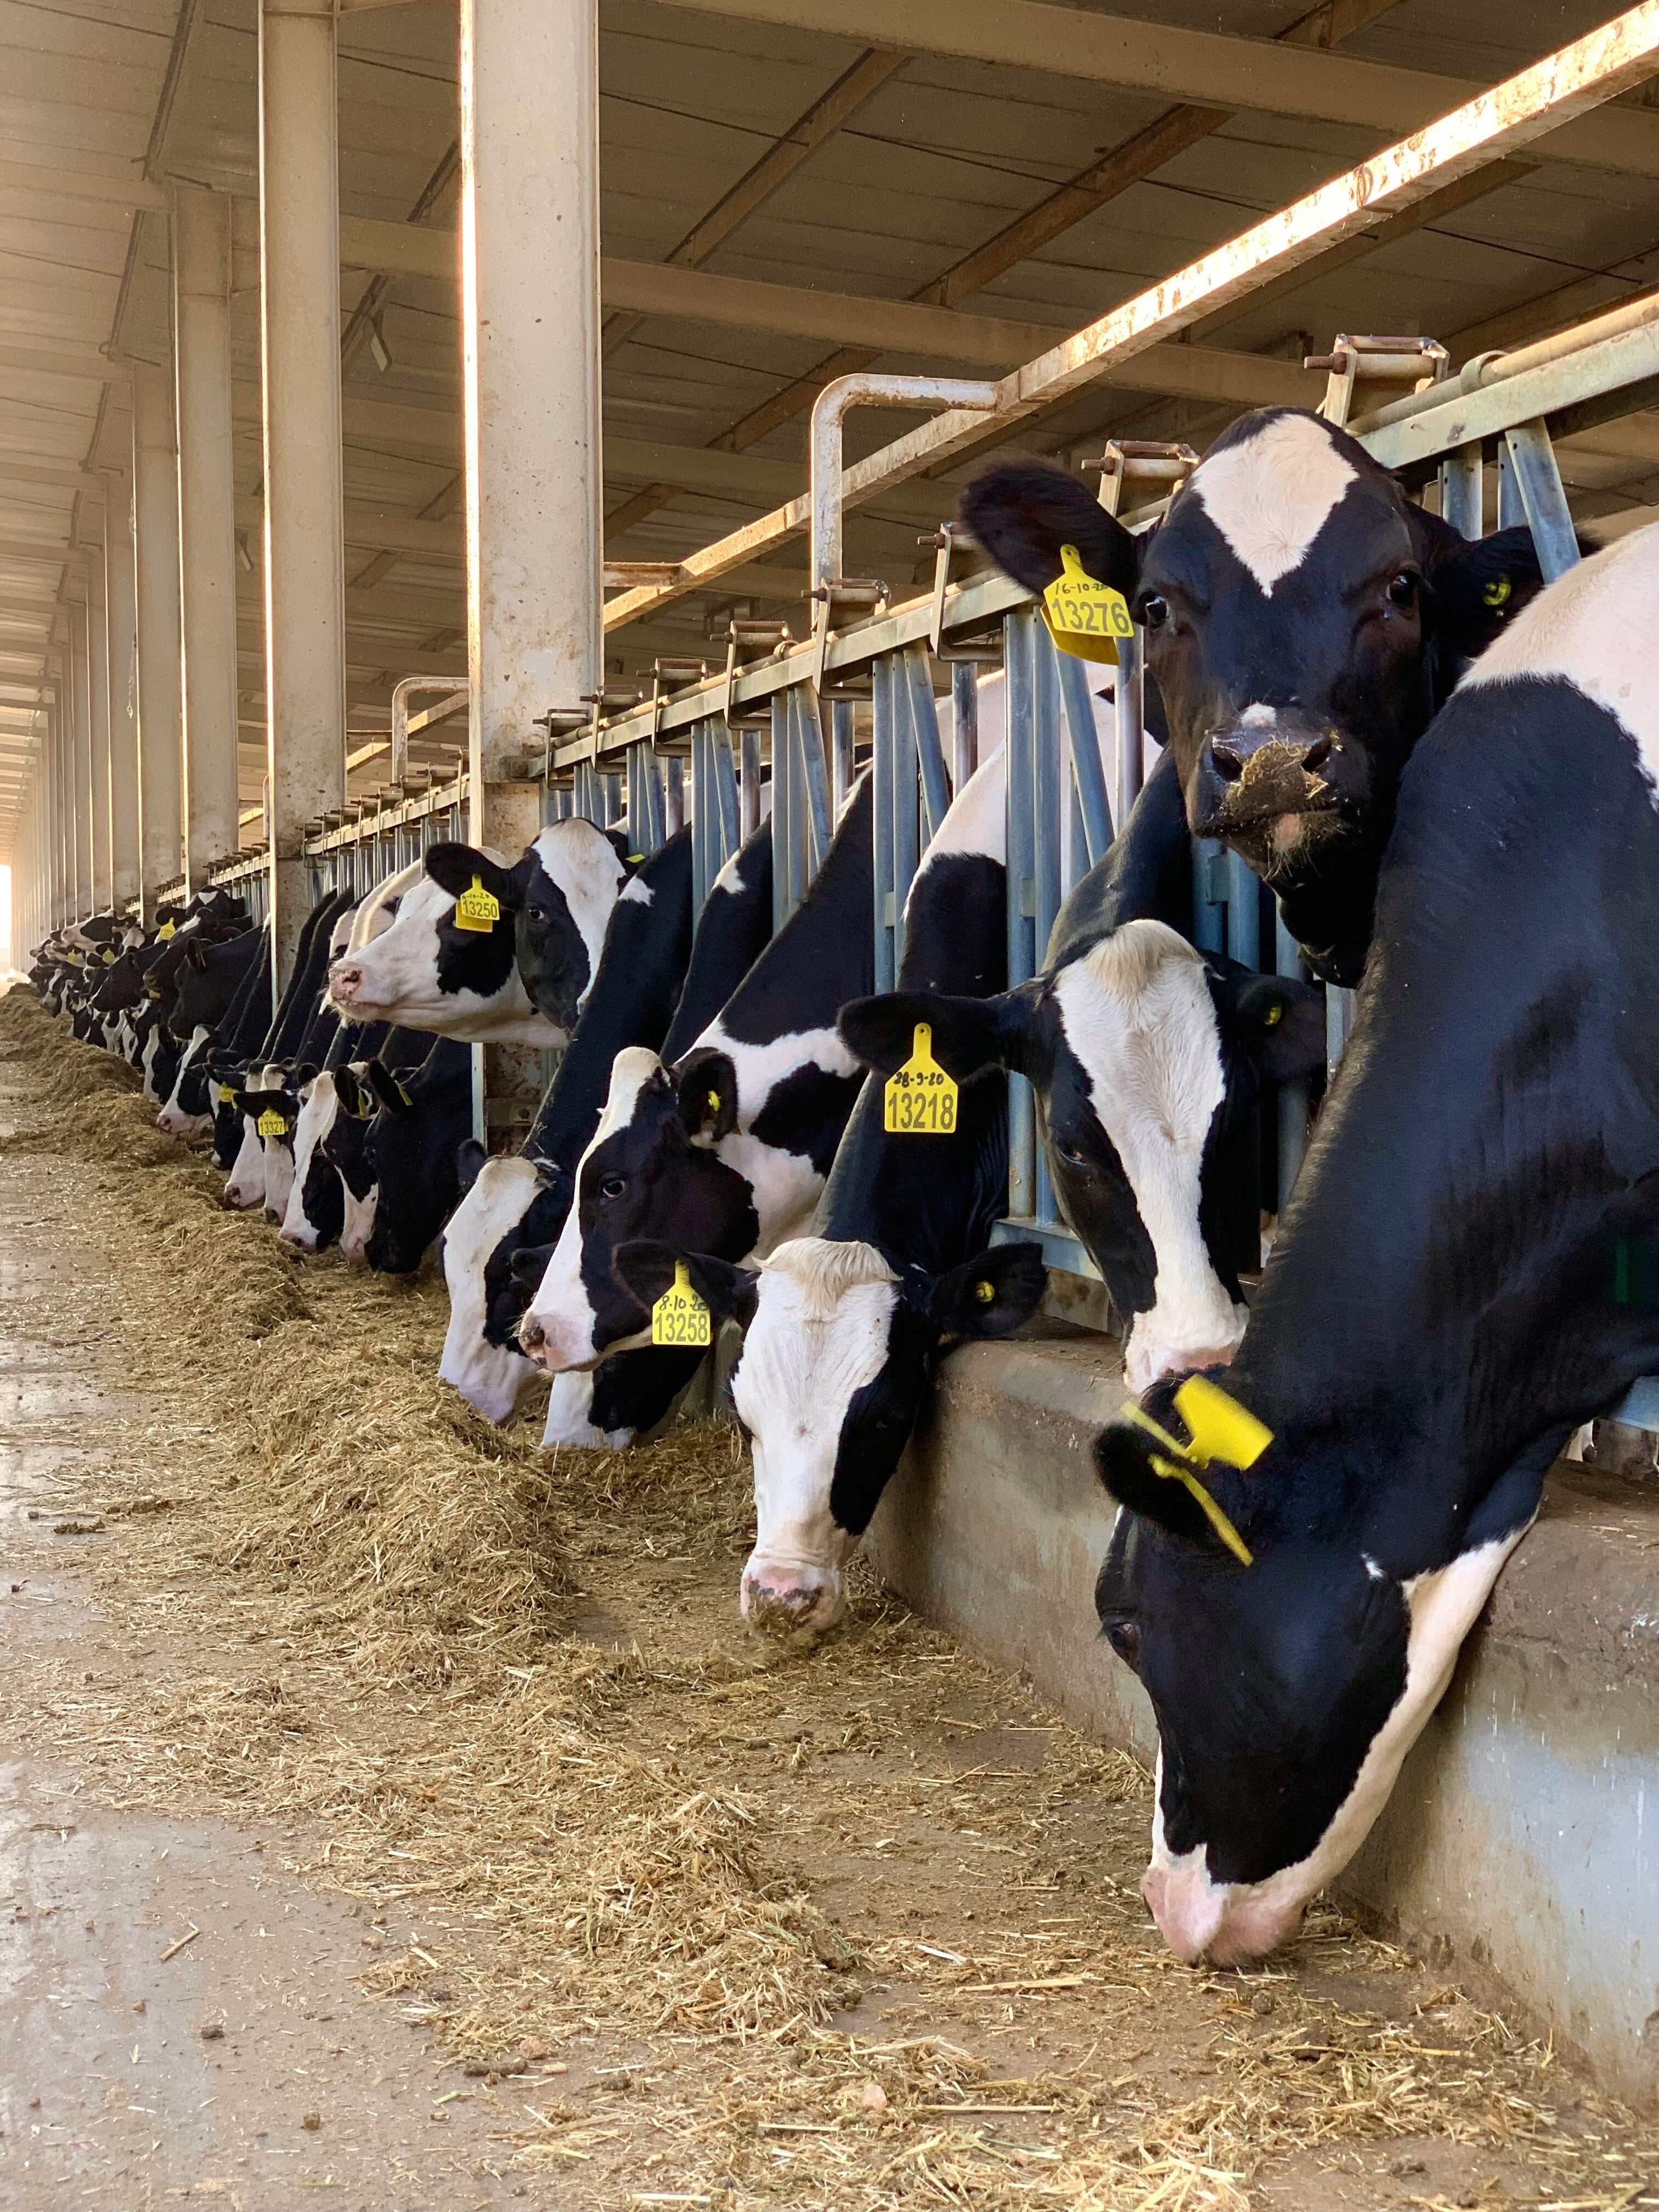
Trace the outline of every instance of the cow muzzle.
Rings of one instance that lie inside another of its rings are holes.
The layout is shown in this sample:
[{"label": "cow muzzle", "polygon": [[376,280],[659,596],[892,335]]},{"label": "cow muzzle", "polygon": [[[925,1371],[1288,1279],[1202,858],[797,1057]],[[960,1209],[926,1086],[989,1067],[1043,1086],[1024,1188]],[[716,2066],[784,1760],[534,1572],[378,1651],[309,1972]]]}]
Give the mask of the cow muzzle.
[{"label": "cow muzzle", "polygon": [[1258,869],[1288,858],[1298,845],[1334,826],[1349,744],[1340,731],[1293,710],[1252,706],[1225,726],[1211,732],[1200,752],[1193,825],[1196,834],[1219,837],[1240,848]]},{"label": "cow muzzle", "polygon": [[740,1593],[740,1612],[750,1629],[769,1640],[799,1646],[814,1643],[841,1620],[844,1609],[840,1570],[763,1559],[752,1555],[744,1571]]},{"label": "cow muzzle", "polygon": [[1204,1867],[1201,1850],[1177,1866],[1149,1866],[1142,1878],[1142,1892],[1159,1930],[1172,1953],[1184,1964],[1237,1966],[1261,1960],[1295,1936],[1301,1924],[1306,1900],[1276,1898],[1252,1887],[1212,1884]]},{"label": "cow muzzle", "polygon": [[591,1323],[574,1322],[569,1317],[551,1312],[538,1314],[533,1307],[526,1311],[519,1324],[519,1344],[526,1357],[550,1374],[592,1366],[597,1358]]}]

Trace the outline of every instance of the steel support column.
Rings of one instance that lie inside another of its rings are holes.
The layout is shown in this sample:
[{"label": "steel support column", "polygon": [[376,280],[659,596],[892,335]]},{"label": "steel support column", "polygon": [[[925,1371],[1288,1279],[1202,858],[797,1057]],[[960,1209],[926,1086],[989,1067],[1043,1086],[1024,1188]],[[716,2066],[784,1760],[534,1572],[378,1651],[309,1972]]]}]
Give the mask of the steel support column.
[{"label": "steel support column", "polygon": [[341,423],[336,19],[331,0],[260,0],[259,64],[266,635],[270,823],[270,884],[274,971],[278,988],[287,981],[312,894],[301,843],[307,823],[343,803],[345,777],[344,565]]},{"label": "steel support column", "polygon": [[118,907],[140,896],[137,701],[131,478],[125,471],[105,472],[104,577],[107,654],[106,684],[110,724],[110,808],[113,897]]},{"label": "steel support column", "polygon": [[173,319],[179,485],[182,680],[186,876],[192,891],[200,887],[210,866],[235,850],[239,843],[236,568],[230,330],[231,202],[228,195],[179,185],[173,195]]},{"label": "steel support column", "polygon": [[180,690],[177,471],[170,372],[161,368],[141,365],[133,376],[133,441],[138,750],[142,896],[147,921],[159,886],[179,875],[182,860]]}]

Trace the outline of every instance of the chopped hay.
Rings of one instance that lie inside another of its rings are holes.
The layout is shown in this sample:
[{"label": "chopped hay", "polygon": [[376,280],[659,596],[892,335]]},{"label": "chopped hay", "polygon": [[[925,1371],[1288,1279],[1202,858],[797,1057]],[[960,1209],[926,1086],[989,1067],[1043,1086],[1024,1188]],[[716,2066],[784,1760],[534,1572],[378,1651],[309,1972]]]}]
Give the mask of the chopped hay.
[{"label": "chopped hay", "polygon": [[[533,1424],[490,1430],[434,1380],[443,1294],[292,1257],[264,1224],[217,1211],[211,1177],[183,1148],[149,1166],[136,1103],[98,1094],[63,1115],[51,1170],[98,1221],[119,1297],[106,1304],[125,1382],[155,1395],[99,1439],[113,1463],[94,1479],[106,1612],[141,1635],[148,1663],[0,1685],[0,1706],[33,1747],[57,1747],[107,1801],[285,1822],[295,1869],[375,1914],[368,1985],[473,2070],[516,2071],[551,2051],[628,2060],[602,2106],[554,2090],[507,2148],[516,2171],[606,2207],[654,2192],[723,2204],[1099,2208],[1099,2212],[1240,2212],[1295,2159],[1310,2165],[1305,2205],[1328,2203],[1322,2174],[1419,2144],[1479,2148],[1484,2203],[1626,2204],[1656,2140],[1618,2106],[1560,2079],[1552,2055],[1328,1911],[1293,1950],[1257,1974],[1190,1973],[1163,1952],[1138,1899],[1148,1785],[1135,1762],[1089,1744],[854,1574],[850,1632],[815,1653],[782,1656],[744,1644],[727,1625],[751,1522],[747,1464],[732,1431],[705,1425],[630,1454],[539,1454]],[[38,1028],[0,1004],[0,1063]],[[643,1623],[631,1650],[604,1618],[624,1605]]]}]

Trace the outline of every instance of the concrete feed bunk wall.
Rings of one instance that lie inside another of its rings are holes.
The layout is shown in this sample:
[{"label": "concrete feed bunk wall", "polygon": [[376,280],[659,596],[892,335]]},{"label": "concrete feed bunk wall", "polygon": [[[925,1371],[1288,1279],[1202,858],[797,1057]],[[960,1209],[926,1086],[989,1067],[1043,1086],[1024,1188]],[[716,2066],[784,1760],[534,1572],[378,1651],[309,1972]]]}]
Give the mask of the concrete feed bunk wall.
[{"label": "concrete feed bunk wall", "polygon": [[[1659,1490],[1565,1462],[1552,1473],[1542,1511],[1463,1651],[1450,1692],[1409,1760],[1387,1812],[1341,1884],[1343,1894],[1478,1982],[1486,1978],[1585,2059],[1601,2084],[1646,2109],[1659,2106],[1659,1606],[1654,1592]],[[1098,1636],[1091,1598],[1114,1512],[1093,1472],[1091,1443],[1127,1394],[1097,1338],[1050,1322],[1016,1343],[968,1348],[942,1365],[934,1413],[889,1490],[868,1539],[879,1571],[918,1608],[1014,1668],[1101,1738],[1151,1758],[1157,1742],[1145,1693]]]}]

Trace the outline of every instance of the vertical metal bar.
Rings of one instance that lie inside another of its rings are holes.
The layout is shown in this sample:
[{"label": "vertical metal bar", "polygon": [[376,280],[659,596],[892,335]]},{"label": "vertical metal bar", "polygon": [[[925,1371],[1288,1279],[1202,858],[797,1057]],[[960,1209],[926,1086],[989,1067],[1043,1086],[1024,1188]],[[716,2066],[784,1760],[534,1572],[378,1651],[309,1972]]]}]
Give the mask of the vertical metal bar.
[{"label": "vertical metal bar", "polygon": [[1471,542],[1482,535],[1484,471],[1480,444],[1477,442],[1461,448],[1443,461],[1439,472],[1441,518]]},{"label": "vertical metal bar", "polygon": [[1343,1054],[1353,1023],[1356,995],[1353,990],[1334,986],[1326,986],[1326,996],[1328,1076],[1334,1076]]},{"label": "vertical metal bar", "polygon": [[901,651],[890,659],[890,693],[892,730],[892,850],[893,955],[896,974],[903,963],[903,907],[919,861],[918,809],[918,752],[915,721],[911,705],[906,655]]},{"label": "vertical metal bar", "polygon": [[[1006,670],[1008,943],[1008,981],[1011,988],[1036,972],[1033,925],[1036,901],[1033,804],[1033,611],[1020,608],[1005,617]],[[1009,1156],[1009,1214],[1017,1220],[1031,1218],[1036,1203],[1036,1129],[1034,1097],[1027,1079],[1015,1073],[1008,1079]]]},{"label": "vertical metal bar", "polygon": [[1546,582],[1553,580],[1578,562],[1577,538],[1547,429],[1542,418],[1509,428],[1504,442]]},{"label": "vertical metal bar", "polygon": [[927,647],[915,644],[906,648],[902,657],[907,700],[917,754],[925,821],[924,848],[938,833],[951,804],[951,788],[944,759]]},{"label": "vertical metal bar", "polygon": [[893,936],[894,885],[892,837],[894,768],[893,750],[893,673],[890,655],[881,655],[872,661],[872,753],[874,981],[877,992],[890,991],[895,986],[896,968]]},{"label": "vertical metal bar", "polygon": [[665,763],[665,790],[664,819],[665,836],[672,836],[685,826],[684,781],[684,762],[675,755]]},{"label": "vertical metal bar", "polygon": [[835,820],[839,820],[853,782],[854,772],[854,708],[852,701],[838,699],[830,702],[832,753],[832,793]]},{"label": "vertical metal bar", "polygon": [[807,833],[807,871],[802,884],[802,896],[823,863],[833,833],[833,822],[821,724],[815,690],[809,684],[791,685],[787,697],[799,768],[804,824]]},{"label": "vertical metal bar", "polygon": [[1113,684],[1116,742],[1115,823],[1123,829],[1144,782],[1144,659],[1139,630],[1131,639],[1119,640],[1119,659]]},{"label": "vertical metal bar", "polygon": [[1218,955],[1225,951],[1224,854],[1218,841],[1197,838],[1194,842],[1194,943],[1201,951]]},{"label": "vertical metal bar", "polygon": [[1260,968],[1260,883],[1238,854],[1230,852],[1225,854],[1224,877],[1228,955],[1242,965],[1253,969]]},{"label": "vertical metal bar", "polygon": [[711,835],[719,856],[713,866],[711,879],[737,851],[740,842],[738,793],[728,733],[722,721],[713,717],[705,724],[711,773]]},{"label": "vertical metal bar", "polygon": [[751,726],[740,730],[740,829],[744,840],[758,829],[762,817],[762,770],[759,732]]},{"label": "vertical metal bar", "polygon": [[953,715],[952,768],[953,788],[958,794],[978,766],[978,671],[976,664],[959,661],[951,666],[951,689]]},{"label": "vertical metal bar", "polygon": [[1525,505],[1516,475],[1512,453],[1506,440],[1499,444],[1497,527],[1501,530],[1523,523],[1526,519]]},{"label": "vertical metal bar", "polygon": [[[1044,623],[1033,625],[1033,792],[1035,902],[1033,951],[1036,964],[1042,965],[1061,898],[1061,830],[1065,787],[1072,780],[1064,771],[1061,727],[1060,657]],[[1035,1218],[1042,1224],[1057,1224],[1059,1218],[1044,1152],[1040,1146],[1035,1149]]]},{"label": "vertical metal bar", "polygon": [[692,821],[691,825],[692,870],[692,900],[694,915],[701,913],[711,878],[708,861],[708,793],[706,760],[709,726],[705,721],[692,725],[691,739]]},{"label": "vertical metal bar", "polygon": [[1075,793],[1090,866],[1103,859],[1113,836],[1112,817],[1094,719],[1089,665],[1072,654],[1059,654],[1058,666]]},{"label": "vertical metal bar", "polygon": [[1091,865],[1084,816],[1075,779],[1067,777],[1066,781],[1066,831],[1063,843],[1061,882],[1062,901],[1069,896]]},{"label": "vertical metal bar", "polygon": [[[1281,1083],[1277,1089],[1277,1207],[1282,1212],[1299,1172],[1305,1151],[1309,1102],[1307,1081],[1301,1079]],[[1274,951],[1276,973],[1285,977],[1302,977],[1304,973],[1297,941],[1287,929],[1275,902]]]}]

